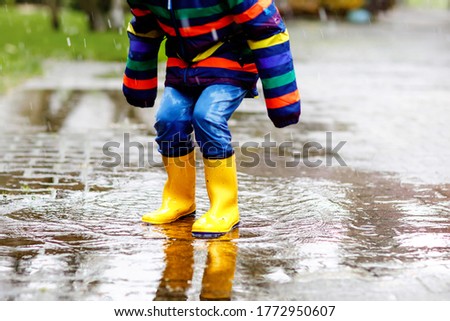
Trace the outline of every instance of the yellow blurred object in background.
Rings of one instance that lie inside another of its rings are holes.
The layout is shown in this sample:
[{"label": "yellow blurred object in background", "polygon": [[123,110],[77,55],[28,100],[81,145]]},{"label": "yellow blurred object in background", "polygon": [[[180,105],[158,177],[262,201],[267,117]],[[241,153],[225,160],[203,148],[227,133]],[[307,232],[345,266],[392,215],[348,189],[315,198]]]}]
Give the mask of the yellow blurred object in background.
[{"label": "yellow blurred object in background", "polygon": [[288,3],[290,7],[294,13],[316,13],[318,12],[320,7],[321,7],[321,1],[319,0],[288,0]]},{"label": "yellow blurred object in background", "polygon": [[361,8],[364,4],[364,0],[323,0],[319,2],[321,2],[322,6],[329,10],[334,11],[344,11]]},{"label": "yellow blurred object in background", "polygon": [[318,12],[321,7],[333,11],[344,11],[361,8],[365,4],[364,0],[288,0],[288,4],[294,13],[309,13],[313,14]]}]

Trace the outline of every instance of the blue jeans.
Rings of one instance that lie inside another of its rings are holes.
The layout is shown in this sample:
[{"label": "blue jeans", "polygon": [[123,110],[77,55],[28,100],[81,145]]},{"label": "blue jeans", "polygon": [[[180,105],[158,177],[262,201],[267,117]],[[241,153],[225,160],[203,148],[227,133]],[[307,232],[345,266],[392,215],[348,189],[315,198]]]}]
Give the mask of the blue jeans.
[{"label": "blue jeans", "polygon": [[222,159],[230,157],[234,153],[231,142],[231,134],[228,128],[228,120],[240,104],[248,91],[233,85],[215,84],[202,89],[198,88],[177,89],[170,87],[166,87],[156,117],[155,128],[157,132],[156,142],[159,146],[159,152],[165,157],[178,157],[190,153],[194,148],[191,134],[194,130],[196,140],[204,157],[211,159]]}]

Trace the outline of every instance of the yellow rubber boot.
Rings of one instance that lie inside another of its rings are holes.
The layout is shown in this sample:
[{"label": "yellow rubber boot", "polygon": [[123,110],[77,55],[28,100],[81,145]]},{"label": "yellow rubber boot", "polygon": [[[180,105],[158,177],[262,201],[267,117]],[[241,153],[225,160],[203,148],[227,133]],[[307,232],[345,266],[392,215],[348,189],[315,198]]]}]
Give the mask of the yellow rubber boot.
[{"label": "yellow rubber boot", "polygon": [[168,177],[163,190],[162,203],[161,207],[157,210],[142,216],[142,221],[146,223],[155,224],[163,224],[173,222],[182,217],[195,213],[196,206],[195,203],[195,185],[196,173],[194,151],[188,154],[180,157],[163,157],[164,164]]},{"label": "yellow rubber boot", "polygon": [[208,194],[210,201],[210,210],[193,223],[192,231],[193,237],[208,238],[216,238],[230,231],[239,224],[238,196],[237,174],[236,167],[235,157],[234,155],[226,159],[204,159],[206,185]]}]

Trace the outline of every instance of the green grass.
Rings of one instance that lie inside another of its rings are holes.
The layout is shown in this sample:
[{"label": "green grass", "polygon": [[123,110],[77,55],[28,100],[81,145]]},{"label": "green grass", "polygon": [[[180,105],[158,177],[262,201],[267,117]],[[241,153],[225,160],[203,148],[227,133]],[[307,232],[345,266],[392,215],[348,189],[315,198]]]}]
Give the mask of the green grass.
[{"label": "green grass", "polygon": [[102,33],[93,33],[89,32],[84,13],[64,9],[61,16],[61,26],[60,31],[52,31],[49,13],[45,7],[27,7],[25,11],[23,7],[0,6],[0,93],[19,84],[27,78],[42,73],[42,62],[47,59],[70,60],[84,60],[117,61],[125,62],[128,48],[128,39],[126,33],[126,21],[121,31],[113,30]]},{"label": "green grass", "polygon": [[13,7],[2,6],[0,10],[0,92],[12,87],[29,77],[42,72],[42,62],[46,59],[83,60],[125,61],[127,52],[128,43],[125,29],[121,32],[116,30],[103,33],[89,33],[85,17],[82,13],[71,11],[62,11],[60,32],[52,30],[48,11],[44,8],[34,8],[26,11]]},{"label": "green grass", "polygon": [[405,2],[406,4],[414,7],[427,8],[433,8],[446,9],[449,5],[449,0],[406,0]]}]

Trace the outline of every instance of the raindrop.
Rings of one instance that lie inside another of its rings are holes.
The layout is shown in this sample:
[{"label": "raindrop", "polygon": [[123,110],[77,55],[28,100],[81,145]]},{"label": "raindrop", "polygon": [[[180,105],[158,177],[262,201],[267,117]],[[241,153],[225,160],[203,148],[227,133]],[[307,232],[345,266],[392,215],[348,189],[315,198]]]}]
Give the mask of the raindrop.
[{"label": "raindrop", "polygon": [[81,167],[80,179],[81,181],[84,185],[83,195],[85,198],[90,189],[88,182],[90,167],[90,156],[91,158],[90,151],[90,147],[88,142],[84,146],[84,161]]},{"label": "raindrop", "polygon": [[213,39],[215,40],[213,41],[217,41],[219,38],[217,32],[215,28],[214,27],[211,31]]},{"label": "raindrop", "polygon": [[114,38],[113,40],[114,46],[116,50],[120,50],[122,49],[122,45],[119,41],[119,44]]},{"label": "raindrop", "polygon": [[60,139],[59,144],[59,162],[62,163],[65,161],[66,155],[66,146]]},{"label": "raindrop", "polygon": [[47,121],[47,127],[49,132],[53,132],[53,127],[51,122],[49,121]]},{"label": "raindrop", "polygon": [[324,22],[328,21],[328,17],[326,12],[324,8],[322,6],[319,10],[319,16],[321,21]]},{"label": "raindrop", "polygon": [[87,45],[86,38],[83,39],[84,43],[84,47],[87,48]]},{"label": "raindrop", "polygon": [[66,39],[68,47],[71,47],[71,41],[70,37],[67,37]]},{"label": "raindrop", "polygon": [[109,19],[107,19],[109,29],[113,28],[112,27],[111,20]]},{"label": "raindrop", "polygon": [[189,28],[190,26],[189,19],[183,18],[185,19],[181,19],[181,26],[184,28]]}]

